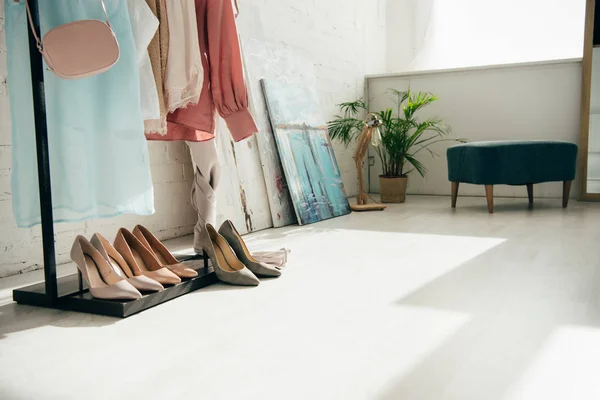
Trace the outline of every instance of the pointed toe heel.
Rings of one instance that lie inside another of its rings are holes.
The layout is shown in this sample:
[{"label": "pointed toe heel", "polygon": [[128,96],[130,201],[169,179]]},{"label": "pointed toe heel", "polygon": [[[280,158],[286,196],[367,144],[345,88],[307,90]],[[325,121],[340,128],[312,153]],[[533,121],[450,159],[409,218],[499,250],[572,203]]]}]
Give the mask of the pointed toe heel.
[{"label": "pointed toe heel", "polygon": [[174,285],[181,282],[181,278],[162,265],[152,252],[145,247],[136,236],[125,228],[121,228],[118,232],[114,243],[114,247],[121,255],[132,270],[139,271],[139,274],[156,281],[162,285]]},{"label": "pointed toe heel", "polygon": [[216,274],[221,281],[234,285],[245,286],[258,286],[260,282],[256,276],[240,261],[225,239],[218,233],[212,225],[206,224],[200,235],[200,242],[205,253],[209,256]]},{"label": "pointed toe heel", "polygon": [[188,267],[184,264],[179,262],[169,251],[163,243],[145,227],[141,225],[138,225],[134,228],[133,233],[138,239],[158,260],[162,265],[181,278],[187,279],[196,277],[199,274],[193,269]]},{"label": "pointed toe heel", "polygon": [[281,271],[275,266],[260,262],[253,257],[242,238],[231,221],[227,220],[221,226],[218,233],[225,238],[230,246],[234,251],[239,260],[251,271],[258,276],[269,277],[278,277],[281,275]]},{"label": "pointed toe heel", "polygon": [[143,275],[141,271],[134,265],[130,266],[120,253],[115,248],[109,241],[99,234],[94,234],[91,240],[91,243],[112,266],[116,273],[120,276],[124,278],[133,286],[138,290],[142,292],[160,292],[165,288],[157,281]]},{"label": "pointed toe heel", "polygon": [[95,298],[109,300],[136,300],[142,297],[141,293],[125,279],[117,274],[112,267],[99,251],[83,236],[78,236],[74,242],[70,253],[71,259],[75,262],[80,273],[81,278],[87,282],[90,294]]}]

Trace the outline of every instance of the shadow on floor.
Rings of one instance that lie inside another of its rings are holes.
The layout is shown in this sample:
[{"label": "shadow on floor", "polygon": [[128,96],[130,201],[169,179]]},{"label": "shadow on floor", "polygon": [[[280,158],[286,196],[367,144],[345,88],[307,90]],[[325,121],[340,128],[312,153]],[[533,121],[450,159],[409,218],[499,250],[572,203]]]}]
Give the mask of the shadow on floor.
[{"label": "shadow on floor", "polygon": [[9,334],[38,328],[46,326],[53,326],[63,328],[101,327],[113,324],[122,320],[118,318],[56,310],[30,306],[20,305],[16,303],[12,303],[7,305],[0,307],[0,340],[6,338]]},{"label": "shadow on floor", "polygon": [[519,381],[551,334],[562,326],[571,325],[600,328],[600,270],[596,263],[586,259],[571,257],[569,253],[542,254],[533,249],[515,254],[509,241],[470,261],[398,301],[398,305],[462,313],[470,315],[470,320],[425,357],[408,372],[397,378],[379,399],[409,399],[414,400],[471,399],[502,400]]},{"label": "shadow on floor", "polygon": [[[519,201],[514,200],[509,202],[495,201],[494,206],[494,213],[516,212],[520,212],[548,210],[555,210],[560,213],[562,209],[562,200],[556,199],[542,199],[534,201],[531,207],[526,199],[518,199]],[[461,205],[459,201],[455,210],[460,212],[461,210],[465,211],[476,212],[484,214],[489,214],[485,198],[481,198],[480,204],[476,204],[472,201],[465,205]]]}]

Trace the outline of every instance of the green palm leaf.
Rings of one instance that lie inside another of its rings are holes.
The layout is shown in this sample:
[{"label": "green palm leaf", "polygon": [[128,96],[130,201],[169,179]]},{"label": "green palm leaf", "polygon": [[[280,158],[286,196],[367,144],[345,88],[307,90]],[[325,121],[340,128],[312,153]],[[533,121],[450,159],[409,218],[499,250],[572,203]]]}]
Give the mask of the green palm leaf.
[{"label": "green palm leaf", "polygon": [[[386,93],[396,106],[396,110],[389,108],[375,113],[382,118],[383,124],[380,129],[383,144],[375,149],[381,161],[384,176],[404,176],[415,169],[421,176],[425,176],[427,172],[425,165],[415,155],[422,151],[426,151],[433,157],[438,154],[429,147],[437,143],[447,141],[464,141],[464,139],[447,139],[452,130],[439,118],[433,117],[420,121],[415,114],[440,99],[432,93],[404,91],[389,88]],[[364,126],[363,118],[367,110],[366,104],[361,100],[338,104],[342,115],[327,123],[330,138],[338,140],[347,145],[353,142],[360,134]],[[409,165],[413,168],[407,169]]]}]

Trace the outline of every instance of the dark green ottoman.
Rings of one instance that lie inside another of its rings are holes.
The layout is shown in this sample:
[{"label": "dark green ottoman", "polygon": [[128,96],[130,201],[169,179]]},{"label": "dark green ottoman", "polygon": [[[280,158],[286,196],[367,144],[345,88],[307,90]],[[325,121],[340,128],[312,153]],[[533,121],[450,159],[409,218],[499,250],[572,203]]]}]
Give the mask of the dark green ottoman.
[{"label": "dark green ottoman", "polygon": [[493,214],[493,185],[503,184],[508,185],[527,185],[530,206],[533,202],[533,184],[545,182],[563,182],[563,207],[567,208],[571,184],[575,177],[578,147],[575,143],[556,141],[492,141],[490,142],[476,142],[457,145],[447,149],[447,155],[449,179],[452,184],[452,207],[456,208],[459,182],[481,185],[485,185],[489,212]]}]

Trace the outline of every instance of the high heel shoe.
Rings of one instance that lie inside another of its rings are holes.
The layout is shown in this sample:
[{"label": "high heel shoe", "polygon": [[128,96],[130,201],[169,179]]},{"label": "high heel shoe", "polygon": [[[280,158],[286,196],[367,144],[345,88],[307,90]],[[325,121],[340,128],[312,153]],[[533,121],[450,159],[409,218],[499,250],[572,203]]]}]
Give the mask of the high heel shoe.
[{"label": "high heel shoe", "polygon": [[133,270],[112,244],[101,235],[97,233],[93,235],[93,236],[90,242],[112,266],[116,274],[126,279],[133,286],[140,291],[149,292],[160,292],[165,288],[158,282],[142,274],[137,265],[133,265]]},{"label": "high heel shoe", "polygon": [[212,263],[215,273],[220,280],[234,285],[251,286],[257,286],[260,282],[256,276],[238,259],[226,240],[218,233],[212,225],[206,224],[204,229],[199,233],[199,243],[202,247],[204,253],[208,255]]},{"label": "high heel shoe", "polygon": [[87,282],[90,294],[94,297],[99,299],[116,300],[135,300],[142,297],[141,293],[126,280],[116,274],[114,270],[95,247],[83,236],[77,236],[73,244],[70,254],[71,258],[76,264],[83,278]]},{"label": "high heel shoe", "polygon": [[124,259],[133,270],[138,269],[144,275],[164,285],[172,285],[180,283],[181,279],[161,264],[151,252],[131,232],[122,227],[118,232],[114,244],[115,249],[121,254]]},{"label": "high heel shoe", "polygon": [[234,251],[239,260],[253,273],[260,276],[271,277],[278,277],[281,275],[281,271],[275,267],[258,261],[252,256],[241,236],[239,234],[231,221],[227,220],[221,226],[218,233],[224,237]]},{"label": "high heel shoe", "polygon": [[154,236],[148,229],[140,225],[138,225],[134,228],[133,233],[146,248],[152,252],[162,265],[181,278],[192,278],[198,276],[197,272],[181,263],[176,259],[162,243],[159,239]]}]

